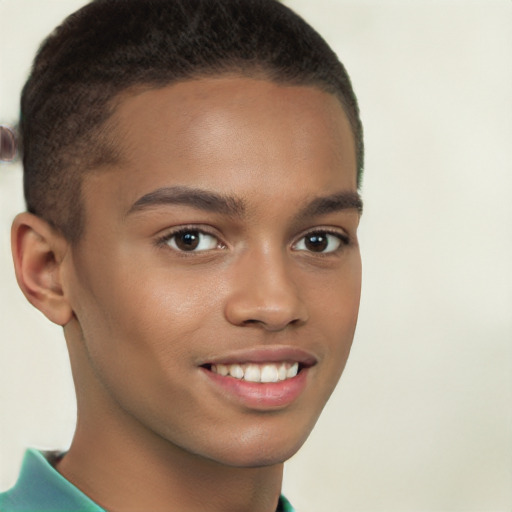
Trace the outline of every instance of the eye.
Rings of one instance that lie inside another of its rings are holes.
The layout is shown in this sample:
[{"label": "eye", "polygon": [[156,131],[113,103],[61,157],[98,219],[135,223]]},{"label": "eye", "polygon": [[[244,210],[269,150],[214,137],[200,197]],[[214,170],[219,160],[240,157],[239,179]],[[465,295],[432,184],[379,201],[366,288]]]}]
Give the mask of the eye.
[{"label": "eye", "polygon": [[348,238],[340,233],[335,234],[323,231],[319,231],[315,232],[311,232],[301,238],[293,247],[294,250],[301,251],[306,251],[316,253],[331,253],[337,251],[343,246],[348,244]]},{"label": "eye", "polygon": [[191,229],[185,229],[174,233],[165,237],[165,243],[175,250],[183,252],[198,252],[216,249],[220,246],[219,240],[214,236],[199,230]]}]

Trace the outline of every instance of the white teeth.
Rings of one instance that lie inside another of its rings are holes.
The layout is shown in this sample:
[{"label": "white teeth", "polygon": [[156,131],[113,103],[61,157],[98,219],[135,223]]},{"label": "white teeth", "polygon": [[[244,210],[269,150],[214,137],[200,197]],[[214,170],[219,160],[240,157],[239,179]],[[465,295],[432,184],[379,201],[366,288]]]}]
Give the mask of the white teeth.
[{"label": "white teeth", "polygon": [[287,371],[287,378],[292,378],[296,376],[298,372],[298,364],[296,361]]},{"label": "white teeth", "polygon": [[234,364],[229,366],[229,374],[233,377],[238,379],[242,379],[244,376],[244,371],[241,366],[237,364]]},{"label": "white teeth", "polygon": [[223,376],[227,376],[229,374],[229,370],[227,366],[223,364],[214,365],[216,366],[216,369],[214,371],[212,367],[212,371],[219,374]]},{"label": "white teeth", "polygon": [[254,364],[249,364],[246,368],[244,374],[244,378],[246,381],[253,382],[261,382],[261,373],[260,368],[258,365]]},{"label": "white teeth", "polygon": [[264,365],[261,371],[261,375],[260,382],[276,382],[279,380],[278,371],[276,365],[266,364],[268,365]]},{"label": "white teeth", "polygon": [[287,367],[286,363],[282,363],[279,368],[278,371],[278,379],[281,381],[286,379],[287,375]]},{"label": "white teeth", "polygon": [[212,364],[211,371],[222,376],[228,376],[241,380],[243,379],[249,382],[264,383],[272,383],[286,380],[294,377],[298,374],[299,366],[298,362],[292,363],[285,362],[281,363],[273,363],[257,364],[253,363],[241,364],[233,364],[229,365],[223,364]]}]

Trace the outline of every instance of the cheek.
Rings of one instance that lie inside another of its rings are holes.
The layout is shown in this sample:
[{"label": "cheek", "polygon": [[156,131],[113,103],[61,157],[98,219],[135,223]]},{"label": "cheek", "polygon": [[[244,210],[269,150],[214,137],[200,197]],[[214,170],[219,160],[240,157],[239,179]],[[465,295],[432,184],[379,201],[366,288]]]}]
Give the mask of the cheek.
[{"label": "cheek", "polygon": [[343,270],[336,275],[330,275],[324,283],[320,283],[311,289],[314,294],[309,300],[312,310],[311,325],[323,333],[322,340],[327,365],[329,365],[335,381],[339,378],[344,367],[350,351],[358,318],[361,288],[361,261],[358,252],[350,260]]},{"label": "cheek", "polygon": [[188,280],[158,272],[146,272],[142,269],[130,273],[125,265],[109,272],[109,279],[91,278],[82,289],[80,295],[78,316],[89,363],[94,369],[94,373],[113,397],[124,409],[142,417],[155,418],[155,404],[166,404],[170,399],[179,403],[183,414],[193,402],[183,377],[194,367],[194,361],[201,346],[197,344],[198,332],[208,317],[207,311],[212,306],[200,301],[200,294]]},{"label": "cheek", "polygon": [[[207,311],[212,310],[213,304],[209,297],[215,296],[208,280],[199,283],[192,275],[181,274],[144,262],[116,255],[108,258],[96,258],[94,266],[81,265],[72,294],[73,306],[80,325],[85,345],[95,365],[103,367],[102,373],[112,375],[127,372],[151,373],[150,367],[158,373],[158,366],[164,371],[177,365],[184,359],[193,357],[193,349],[187,341],[201,326],[208,316]],[[118,264],[109,266],[101,264],[113,261]]]},{"label": "cheek", "polygon": [[359,252],[353,252],[338,272],[329,272],[324,275],[316,276],[314,282],[310,282],[307,288],[309,306],[323,319],[322,323],[325,327],[339,333],[354,330],[358,315],[361,290],[361,261]]},{"label": "cheek", "polygon": [[104,312],[104,319],[107,327],[113,332],[121,328],[126,331],[152,329],[167,323],[168,328],[185,321],[194,322],[202,307],[209,307],[214,297],[215,283],[209,278],[199,273],[170,268],[169,264],[143,255],[122,253],[109,256],[107,263],[115,262],[101,272],[88,272],[80,281],[85,297],[89,299],[89,304],[82,309],[86,311],[91,308]]}]

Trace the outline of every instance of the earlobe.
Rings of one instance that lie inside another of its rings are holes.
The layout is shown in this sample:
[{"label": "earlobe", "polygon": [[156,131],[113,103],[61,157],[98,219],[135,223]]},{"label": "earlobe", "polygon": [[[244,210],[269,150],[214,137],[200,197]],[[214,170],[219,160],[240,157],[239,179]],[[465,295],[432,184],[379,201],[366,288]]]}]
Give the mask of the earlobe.
[{"label": "earlobe", "polygon": [[62,326],[66,325],[72,318],[72,310],[65,294],[62,279],[62,264],[67,251],[68,243],[61,234],[57,233],[47,222],[36,216],[29,213],[21,213],[14,219],[11,234],[12,251],[17,281],[27,300],[53,322]]}]

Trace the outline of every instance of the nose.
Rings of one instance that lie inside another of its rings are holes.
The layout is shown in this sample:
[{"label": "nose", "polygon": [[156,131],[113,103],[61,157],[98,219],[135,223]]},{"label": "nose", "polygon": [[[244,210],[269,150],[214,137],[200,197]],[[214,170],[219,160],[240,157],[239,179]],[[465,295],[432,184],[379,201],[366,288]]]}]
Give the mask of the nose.
[{"label": "nose", "polygon": [[298,326],[308,321],[308,313],[306,305],[301,296],[299,283],[293,279],[291,269],[286,254],[282,254],[278,251],[256,253],[247,251],[237,262],[232,276],[231,287],[225,307],[225,315],[228,321],[234,325],[240,326],[257,325],[269,331],[280,331],[291,325]]}]

